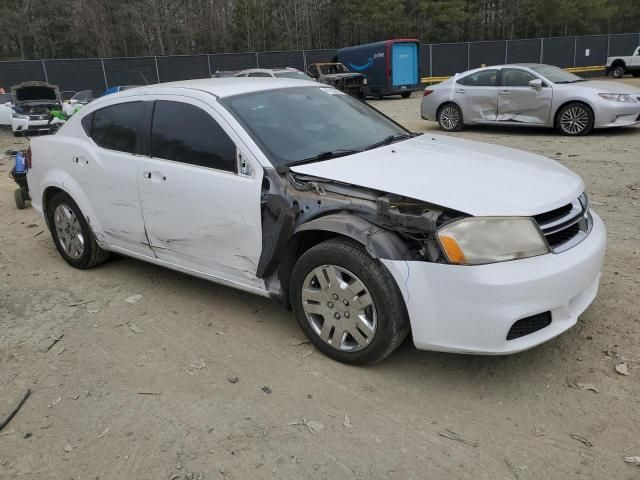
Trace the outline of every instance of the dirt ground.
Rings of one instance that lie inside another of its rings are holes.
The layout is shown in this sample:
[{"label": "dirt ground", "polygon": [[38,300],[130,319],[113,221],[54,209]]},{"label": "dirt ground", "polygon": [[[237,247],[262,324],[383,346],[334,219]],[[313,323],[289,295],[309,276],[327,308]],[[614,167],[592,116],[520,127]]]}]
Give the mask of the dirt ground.
[{"label": "dirt ground", "polygon": [[[572,330],[534,350],[508,357],[467,356],[417,351],[408,340],[392,357],[374,367],[354,368],[329,360],[306,344],[291,314],[270,301],[128,258],[117,258],[89,272],[69,268],[56,252],[48,231],[32,209],[15,209],[9,159],[0,160],[0,420],[29,387],[33,392],[13,419],[0,433],[0,479],[246,479],[250,478],[391,479],[454,479],[640,478],[640,467],[625,463],[624,457],[640,456],[640,273],[640,127],[614,131],[601,131],[584,138],[567,138],[545,129],[468,128],[456,136],[524,149],[554,158],[583,176],[594,207],[605,218],[609,243],[599,296]],[[436,125],[419,120],[419,96],[374,102],[376,106],[416,131],[437,132]],[[0,133],[0,151],[26,143],[4,131]],[[627,363],[629,375],[617,374],[616,365]]]}]

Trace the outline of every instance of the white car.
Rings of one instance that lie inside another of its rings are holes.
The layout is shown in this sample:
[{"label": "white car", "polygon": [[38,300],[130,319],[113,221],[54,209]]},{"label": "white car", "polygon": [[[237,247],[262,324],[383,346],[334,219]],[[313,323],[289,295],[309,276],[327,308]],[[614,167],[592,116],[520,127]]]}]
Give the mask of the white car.
[{"label": "white car", "polygon": [[239,72],[234,75],[236,77],[247,77],[270,78],[283,78],[303,80],[314,80],[305,73],[292,67],[287,67],[285,68],[263,68],[247,69]]},{"label": "white car", "polygon": [[369,106],[333,88],[310,81],[236,78],[187,81],[149,86],[95,100],[71,118],[56,135],[33,139],[28,157],[28,181],[33,205],[49,226],[58,252],[73,267],[85,269],[102,263],[112,251],[291,304],[300,327],[318,349],[336,360],[356,364],[378,361],[390,354],[410,332],[419,349],[488,354],[516,353],[544,342],[572,327],[597,294],[606,241],[604,223],[590,207],[581,178],[553,160],[512,149],[447,137],[413,134]]},{"label": "white car", "polygon": [[54,123],[52,130],[52,122],[53,118],[51,110],[62,110],[62,103],[58,87],[44,82],[36,81],[22,83],[11,87],[13,102],[11,125],[12,130],[15,136],[38,132],[49,132],[57,128]]},{"label": "white car", "polygon": [[630,73],[634,77],[640,77],[640,46],[638,46],[631,56],[616,56],[608,57],[605,65],[607,73],[615,78],[622,78],[625,74]]},{"label": "white car", "polygon": [[0,127],[10,127],[13,109],[12,96],[10,93],[0,94]]}]

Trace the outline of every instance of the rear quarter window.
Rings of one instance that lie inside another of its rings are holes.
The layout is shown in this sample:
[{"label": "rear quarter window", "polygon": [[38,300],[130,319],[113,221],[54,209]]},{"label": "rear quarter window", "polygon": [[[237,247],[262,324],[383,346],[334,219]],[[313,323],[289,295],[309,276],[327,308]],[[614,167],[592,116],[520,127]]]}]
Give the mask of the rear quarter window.
[{"label": "rear quarter window", "polygon": [[[108,149],[128,153],[135,153],[139,134],[142,125],[144,121],[145,110],[144,103],[139,101],[118,104],[109,106],[93,112],[90,130],[90,136],[98,146]],[[83,128],[87,129],[83,123]]]}]

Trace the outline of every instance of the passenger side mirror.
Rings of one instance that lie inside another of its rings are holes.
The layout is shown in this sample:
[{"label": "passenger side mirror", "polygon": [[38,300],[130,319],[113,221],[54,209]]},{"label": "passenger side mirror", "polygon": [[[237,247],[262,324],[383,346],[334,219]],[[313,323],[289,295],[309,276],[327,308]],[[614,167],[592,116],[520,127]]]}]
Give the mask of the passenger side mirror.
[{"label": "passenger side mirror", "polygon": [[533,88],[538,89],[542,88],[543,84],[542,80],[540,79],[535,79],[530,81],[529,80],[529,85]]}]

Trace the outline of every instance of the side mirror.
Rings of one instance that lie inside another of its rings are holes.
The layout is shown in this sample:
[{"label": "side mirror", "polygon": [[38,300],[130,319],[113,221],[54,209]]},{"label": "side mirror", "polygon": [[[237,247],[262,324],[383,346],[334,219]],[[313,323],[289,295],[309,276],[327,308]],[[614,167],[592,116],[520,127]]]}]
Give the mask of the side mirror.
[{"label": "side mirror", "polygon": [[543,84],[542,80],[540,79],[534,79],[529,82],[529,85],[533,88],[538,89],[542,88]]}]

